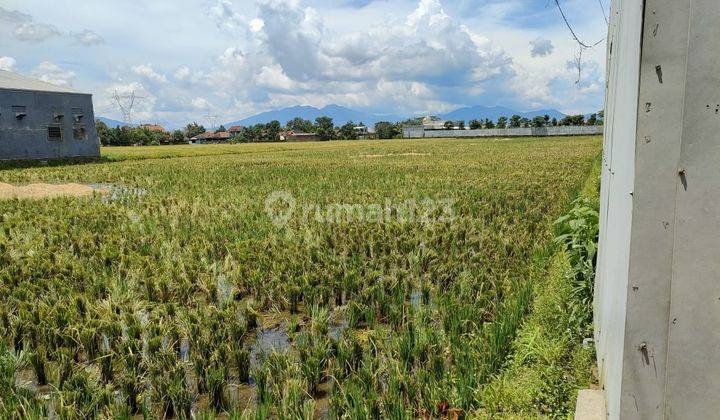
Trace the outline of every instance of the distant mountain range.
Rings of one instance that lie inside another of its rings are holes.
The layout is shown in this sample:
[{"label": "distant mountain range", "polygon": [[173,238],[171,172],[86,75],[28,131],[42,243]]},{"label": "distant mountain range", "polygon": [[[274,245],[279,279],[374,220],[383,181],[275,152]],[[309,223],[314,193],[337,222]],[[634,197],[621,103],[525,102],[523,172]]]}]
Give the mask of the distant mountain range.
[{"label": "distant mountain range", "polygon": [[[357,123],[363,122],[368,125],[373,125],[379,121],[399,122],[413,117],[390,114],[375,114],[358,111],[336,105],[329,105],[322,108],[318,108],[310,106],[296,106],[268,111],[240,120],[222,124],[226,127],[237,125],[248,126],[277,120],[284,125],[289,121],[297,117],[313,121],[318,117],[325,116],[332,118],[335,125],[341,125],[349,121]],[[473,119],[490,119],[495,121],[501,116],[509,117],[515,114],[531,119],[537,116],[548,115],[552,118],[560,119],[566,116],[562,112],[552,109],[547,109],[523,112],[501,107],[472,106],[458,109],[449,113],[438,115],[440,118],[453,121],[460,120],[469,121]]]},{"label": "distant mountain range", "polygon": [[110,128],[120,127],[131,126],[135,126],[123,122],[121,121],[111,119],[104,117],[96,117],[96,120],[98,120],[104,123]]},{"label": "distant mountain range", "polygon": [[406,119],[398,115],[390,115],[372,114],[354,110],[336,105],[328,105],[322,108],[318,108],[310,106],[296,106],[264,112],[238,121],[229,122],[223,126],[227,127],[237,125],[248,126],[277,120],[284,125],[289,121],[297,117],[313,121],[318,117],[325,116],[332,118],[335,125],[341,125],[349,121],[357,123],[363,122],[364,124],[373,125],[379,121],[400,121]]}]

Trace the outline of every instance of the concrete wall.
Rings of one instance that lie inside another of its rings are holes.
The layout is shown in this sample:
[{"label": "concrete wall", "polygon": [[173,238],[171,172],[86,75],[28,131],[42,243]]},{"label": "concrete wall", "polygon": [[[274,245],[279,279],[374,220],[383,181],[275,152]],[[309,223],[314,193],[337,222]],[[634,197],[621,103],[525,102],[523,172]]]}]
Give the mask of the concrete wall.
[{"label": "concrete wall", "polygon": [[548,136],[585,135],[597,135],[603,133],[603,126],[568,126],[546,127],[518,128],[494,129],[456,130],[424,130],[422,127],[416,126],[403,127],[403,138],[420,138],[424,137],[433,138],[458,137],[514,137],[531,136],[535,137]]},{"label": "concrete wall", "polygon": [[[71,93],[57,93],[0,89],[0,160],[48,159],[70,157],[99,157],[99,143],[95,129],[93,105],[91,95]],[[59,124],[62,130],[62,141],[48,141],[48,125]],[[74,139],[74,126],[81,124],[85,127],[85,139]],[[23,119],[17,119],[13,108],[17,106],[24,106],[27,114]],[[75,122],[75,115],[83,114],[79,122]],[[62,119],[55,121],[54,116],[62,113]]]},{"label": "concrete wall", "polygon": [[720,351],[720,328],[720,237],[715,227],[720,225],[720,216],[714,208],[720,197],[720,112],[719,43],[720,4],[715,0],[616,0],[613,4],[608,50],[608,77],[601,201],[601,230],[595,296],[595,334],[601,382],[605,390],[609,418],[717,418],[720,407]]}]

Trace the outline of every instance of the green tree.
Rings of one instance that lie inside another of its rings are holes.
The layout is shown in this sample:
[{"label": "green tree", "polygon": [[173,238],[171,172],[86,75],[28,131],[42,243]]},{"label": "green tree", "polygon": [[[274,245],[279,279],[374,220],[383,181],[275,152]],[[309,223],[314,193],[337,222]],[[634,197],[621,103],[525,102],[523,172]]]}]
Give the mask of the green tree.
[{"label": "green tree", "polygon": [[527,128],[530,127],[531,121],[527,118],[523,117],[522,119],[521,117],[520,123],[521,127]]},{"label": "green tree", "polygon": [[356,140],[358,137],[356,132],[354,128],[355,127],[354,122],[350,121],[340,127],[339,136],[340,134],[340,139],[351,140]]},{"label": "green tree", "polygon": [[464,120],[460,120],[456,122],[458,129],[463,130],[465,129],[465,122]]},{"label": "green tree", "polygon": [[519,115],[515,114],[510,117],[509,123],[509,127],[512,128],[519,128],[521,125],[521,119],[522,119]]},{"label": "green tree", "polygon": [[316,132],[312,121],[303,119],[299,117],[296,117],[286,123],[286,129],[290,131],[299,132],[309,133]]},{"label": "green tree", "polygon": [[598,115],[594,113],[592,114],[591,114],[587,121],[587,125],[597,125],[597,120],[598,122],[597,116]]},{"label": "green tree", "polygon": [[494,122],[491,119],[487,118],[486,118],[484,123],[485,127],[485,128],[490,129],[494,128],[495,126]]},{"label": "green tree", "polygon": [[390,139],[398,137],[402,132],[399,125],[395,124],[386,121],[382,121],[375,124],[375,129],[377,138],[382,139]]},{"label": "green tree", "polygon": [[531,123],[533,127],[544,127],[545,125],[545,121],[544,117],[540,116],[535,116],[537,117],[534,117]]},{"label": "green tree", "polygon": [[217,130],[217,132],[223,132],[227,131],[225,127],[223,126],[225,125],[220,125],[220,126]]},{"label": "green tree", "polygon": [[482,122],[476,119],[474,119],[470,121],[469,125],[470,129],[481,129],[482,127]]},{"label": "green tree", "polygon": [[280,132],[282,131],[282,127],[279,121],[273,120],[265,125],[265,141],[274,142],[279,140]]},{"label": "green tree", "polygon": [[171,135],[171,139],[172,143],[178,144],[186,142],[185,141],[185,136],[181,130],[174,130]]},{"label": "green tree", "polygon": [[454,123],[451,121],[445,121],[444,125],[444,129],[447,130],[453,130],[454,128]]},{"label": "green tree", "polygon": [[199,125],[195,122],[192,123],[187,125],[185,131],[187,137],[190,138],[206,132],[205,128],[201,125]]},{"label": "green tree", "polygon": [[334,127],[332,118],[326,116],[322,116],[315,119],[316,128],[315,132],[321,140],[325,141],[333,139],[334,135]]},{"label": "green tree", "polygon": [[507,127],[507,118],[508,117],[502,116],[498,118],[497,127],[503,129]]},{"label": "green tree", "polygon": [[554,126],[558,126],[558,122],[557,118],[552,118],[551,125]]},{"label": "green tree", "polygon": [[101,145],[109,145],[108,141],[110,140],[109,135],[109,129],[107,125],[103,122],[99,120],[95,120],[96,131]]}]

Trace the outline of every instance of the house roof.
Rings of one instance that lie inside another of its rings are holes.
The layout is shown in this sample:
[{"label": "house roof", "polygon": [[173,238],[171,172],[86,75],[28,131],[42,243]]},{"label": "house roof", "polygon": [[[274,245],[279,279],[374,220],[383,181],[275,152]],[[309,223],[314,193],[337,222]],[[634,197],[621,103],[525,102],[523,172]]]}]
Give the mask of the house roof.
[{"label": "house roof", "polygon": [[226,131],[222,132],[205,132],[191,138],[191,140],[198,140],[219,139],[229,139],[230,137],[230,133]]},{"label": "house roof", "polygon": [[232,133],[233,132],[237,132],[242,131],[245,127],[241,125],[234,125],[236,126],[231,126],[228,130],[228,132]]},{"label": "house roof", "polygon": [[10,71],[0,70],[0,89],[35,91],[65,93],[82,93],[65,87],[59,86],[36,79],[24,76]]},{"label": "house roof", "polygon": [[289,131],[289,132],[285,133],[290,136],[299,137],[315,136],[318,134],[314,133],[310,133],[298,132]]},{"label": "house roof", "polygon": [[143,128],[153,132],[165,132],[165,130],[161,125],[153,124],[143,124],[139,126],[139,128]]}]

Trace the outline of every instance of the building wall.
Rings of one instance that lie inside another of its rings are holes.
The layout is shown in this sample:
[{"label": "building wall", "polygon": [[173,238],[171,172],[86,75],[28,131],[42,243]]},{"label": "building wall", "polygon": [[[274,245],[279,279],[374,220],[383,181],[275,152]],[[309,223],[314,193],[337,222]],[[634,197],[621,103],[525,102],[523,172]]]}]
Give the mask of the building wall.
[{"label": "building wall", "polygon": [[608,415],[610,419],[675,418],[717,418],[720,407],[720,328],[720,234],[720,214],[716,209],[720,196],[720,78],[717,69],[720,64],[720,4],[715,0],[616,0],[613,4],[608,50],[608,79],[601,201],[601,227],[595,295],[595,337],[601,383],[605,390]]},{"label": "building wall", "polygon": [[608,58],[606,81],[605,130],[603,148],[600,217],[600,235],[594,304],[595,338],[600,381],[605,390],[606,406],[609,418],[619,419],[621,410],[627,300],[631,227],[633,216],[632,205],[635,170],[635,152],[638,105],[640,50],[643,13],[643,3],[635,0],[617,0],[612,3],[610,25],[607,44]]},{"label": "building wall", "polygon": [[531,136],[535,137],[548,136],[593,135],[603,134],[603,126],[568,126],[546,127],[516,128],[494,129],[454,130],[425,130],[420,126],[409,126],[403,128],[403,138],[420,138],[424,137],[433,138],[460,137],[514,137]]},{"label": "building wall", "polygon": [[[49,159],[71,157],[99,157],[99,145],[94,122],[94,114],[91,94],[57,93],[0,89],[0,160]],[[80,122],[85,127],[85,139],[79,140],[74,138],[73,128],[76,123],[73,116],[81,111],[83,116]],[[62,130],[62,141],[48,141],[48,125],[59,124]],[[17,120],[13,108],[17,106],[24,106],[27,114],[22,120]],[[62,114],[63,118],[58,123],[54,119],[54,114]]]}]

